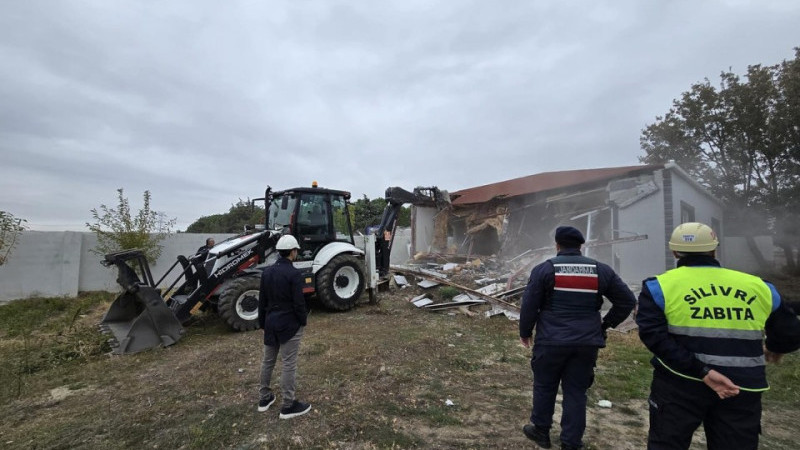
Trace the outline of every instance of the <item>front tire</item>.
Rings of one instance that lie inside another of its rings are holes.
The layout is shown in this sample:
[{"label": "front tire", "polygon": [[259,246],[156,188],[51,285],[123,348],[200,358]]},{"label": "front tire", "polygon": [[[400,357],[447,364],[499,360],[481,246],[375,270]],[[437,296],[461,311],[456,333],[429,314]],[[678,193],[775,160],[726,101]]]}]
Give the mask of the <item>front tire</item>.
[{"label": "front tire", "polygon": [[237,331],[249,331],[259,328],[258,319],[258,312],[260,281],[260,277],[256,276],[243,276],[229,281],[222,289],[219,296],[218,309],[219,316],[232,328]]},{"label": "front tire", "polygon": [[365,284],[365,277],[361,261],[352,255],[340,254],[334,258],[317,273],[317,294],[322,304],[330,309],[342,311],[352,309],[363,291]]}]

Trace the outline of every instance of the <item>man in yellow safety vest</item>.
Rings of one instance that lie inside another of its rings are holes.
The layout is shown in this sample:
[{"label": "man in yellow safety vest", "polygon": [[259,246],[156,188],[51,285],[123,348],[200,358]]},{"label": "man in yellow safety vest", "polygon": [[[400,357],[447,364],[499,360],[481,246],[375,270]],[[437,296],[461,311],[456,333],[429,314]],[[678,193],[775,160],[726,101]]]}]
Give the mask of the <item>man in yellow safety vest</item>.
[{"label": "man in yellow safety vest", "polygon": [[654,369],[649,400],[650,414],[648,449],[688,449],[695,430],[703,423],[709,449],[757,449],[760,430],[761,393],[769,388],[765,372],[766,362],[778,362],[783,354],[800,349],[800,321],[794,311],[785,303],[773,285],[753,275],[721,267],[715,256],[718,238],[711,228],[701,223],[682,223],[673,232],[668,246],[677,260],[677,267],[643,282],[637,317],[640,339],[654,355],[652,362]]}]

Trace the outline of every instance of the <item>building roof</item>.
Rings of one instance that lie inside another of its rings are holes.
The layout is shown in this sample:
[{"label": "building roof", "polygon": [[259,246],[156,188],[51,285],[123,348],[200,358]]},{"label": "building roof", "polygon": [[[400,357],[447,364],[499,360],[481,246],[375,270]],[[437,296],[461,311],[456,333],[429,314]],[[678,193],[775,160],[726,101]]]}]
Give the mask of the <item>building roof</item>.
[{"label": "building roof", "polygon": [[566,171],[546,172],[513,179],[457,191],[451,193],[452,203],[456,205],[483,203],[496,198],[507,198],[585,184],[603,181],[625,176],[632,176],[642,173],[651,172],[665,168],[663,164],[656,165],[642,165],[606,168],[573,170]]}]

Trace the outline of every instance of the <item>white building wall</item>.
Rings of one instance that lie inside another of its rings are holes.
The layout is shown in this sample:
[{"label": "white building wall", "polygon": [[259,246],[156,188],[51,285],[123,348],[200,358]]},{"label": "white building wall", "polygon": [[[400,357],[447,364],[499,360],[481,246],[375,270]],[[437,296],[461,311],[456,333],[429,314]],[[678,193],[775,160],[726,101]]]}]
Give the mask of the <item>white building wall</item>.
[{"label": "white building wall", "polygon": [[[673,188],[673,213],[674,221],[673,226],[678,226],[681,222],[681,201],[694,208],[694,221],[704,223],[710,226],[713,218],[721,224],[723,219],[723,213],[722,206],[701,191],[698,191],[695,186],[680,176],[673,172],[672,182]],[[724,230],[715,230],[718,234],[722,235]]]},{"label": "white building wall", "polygon": [[653,194],[627,207],[618,209],[618,221],[616,225],[619,232],[619,238],[624,238],[636,235],[647,235],[647,239],[614,244],[612,251],[619,263],[618,273],[625,282],[631,285],[639,285],[643,279],[664,272],[664,250],[665,246],[664,231],[664,193],[663,180],[660,172],[655,172],[654,181],[660,190]]},{"label": "white building wall", "polygon": [[[671,226],[674,228],[681,223],[681,216],[682,202],[694,209],[694,222],[700,222],[711,226],[715,221],[721,225],[723,222],[723,209],[721,205],[695,186],[693,183],[687,180],[676,171],[672,171],[673,201],[673,222]],[[718,251],[717,256],[721,263],[726,264],[727,256],[725,247],[721,246]],[[724,229],[714,230],[719,236],[724,235]]]},{"label": "white building wall", "polygon": [[413,224],[412,229],[414,234],[412,239],[411,254],[415,254],[419,252],[429,252],[434,239],[434,218],[440,210],[434,207],[428,207],[412,206],[412,220]]}]

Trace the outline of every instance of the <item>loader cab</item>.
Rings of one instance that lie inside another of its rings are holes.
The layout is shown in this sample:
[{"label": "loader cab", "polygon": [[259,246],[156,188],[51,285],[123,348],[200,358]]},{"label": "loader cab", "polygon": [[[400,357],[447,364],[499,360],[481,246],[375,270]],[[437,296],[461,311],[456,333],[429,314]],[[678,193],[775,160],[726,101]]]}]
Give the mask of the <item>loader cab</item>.
[{"label": "loader cab", "polygon": [[350,192],[311,187],[313,188],[298,188],[272,193],[267,210],[267,228],[273,230],[278,230],[295,235],[301,248],[298,254],[298,261],[306,261],[313,260],[317,252],[329,242],[345,242],[354,244],[349,212]]}]

